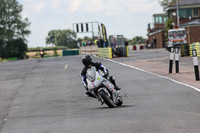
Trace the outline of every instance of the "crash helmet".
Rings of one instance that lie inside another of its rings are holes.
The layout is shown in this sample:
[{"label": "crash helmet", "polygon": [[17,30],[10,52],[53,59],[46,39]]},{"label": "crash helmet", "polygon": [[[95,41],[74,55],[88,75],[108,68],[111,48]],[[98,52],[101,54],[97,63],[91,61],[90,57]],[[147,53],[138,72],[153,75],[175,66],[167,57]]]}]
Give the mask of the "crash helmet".
[{"label": "crash helmet", "polygon": [[90,64],[92,64],[92,59],[90,55],[84,55],[82,58],[82,62],[85,67],[89,67]]}]

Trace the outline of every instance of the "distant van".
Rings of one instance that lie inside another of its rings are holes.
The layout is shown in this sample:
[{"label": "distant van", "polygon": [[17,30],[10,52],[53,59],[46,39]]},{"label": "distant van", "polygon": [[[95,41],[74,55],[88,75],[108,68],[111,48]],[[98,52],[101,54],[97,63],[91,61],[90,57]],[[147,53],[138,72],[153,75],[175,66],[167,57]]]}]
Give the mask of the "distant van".
[{"label": "distant van", "polygon": [[176,45],[187,44],[187,35],[186,37],[187,33],[186,35],[186,30],[181,28],[178,28],[174,29],[168,30],[168,44],[174,46],[172,45]]}]

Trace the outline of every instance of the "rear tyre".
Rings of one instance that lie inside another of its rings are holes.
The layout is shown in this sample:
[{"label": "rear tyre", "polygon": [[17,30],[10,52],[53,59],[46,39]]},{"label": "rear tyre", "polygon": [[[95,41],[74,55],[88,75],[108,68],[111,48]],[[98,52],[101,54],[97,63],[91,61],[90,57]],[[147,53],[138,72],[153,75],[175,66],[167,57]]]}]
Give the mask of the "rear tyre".
[{"label": "rear tyre", "polygon": [[113,102],[104,91],[105,90],[100,90],[99,94],[100,96],[108,106],[108,107],[113,108],[115,105]]}]

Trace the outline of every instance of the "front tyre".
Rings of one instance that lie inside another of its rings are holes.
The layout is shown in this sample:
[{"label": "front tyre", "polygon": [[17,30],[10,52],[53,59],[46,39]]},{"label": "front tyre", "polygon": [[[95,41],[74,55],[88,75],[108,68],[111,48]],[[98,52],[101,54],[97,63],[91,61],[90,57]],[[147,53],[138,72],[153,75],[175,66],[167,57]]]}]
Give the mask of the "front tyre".
[{"label": "front tyre", "polygon": [[108,97],[108,95],[103,91],[105,90],[100,90],[99,93],[100,96],[108,106],[108,107],[113,108],[115,106],[112,100],[110,100],[112,99]]},{"label": "front tyre", "polygon": [[118,102],[116,104],[117,106],[121,106],[123,104],[123,100],[121,96],[118,97]]}]

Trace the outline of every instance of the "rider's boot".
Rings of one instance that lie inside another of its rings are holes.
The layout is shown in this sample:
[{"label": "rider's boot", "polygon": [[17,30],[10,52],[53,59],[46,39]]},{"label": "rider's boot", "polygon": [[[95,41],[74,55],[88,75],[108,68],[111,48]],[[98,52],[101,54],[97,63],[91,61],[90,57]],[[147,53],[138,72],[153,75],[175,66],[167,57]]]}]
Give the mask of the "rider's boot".
[{"label": "rider's boot", "polygon": [[115,86],[115,88],[116,90],[120,90],[121,88],[119,86]]},{"label": "rider's boot", "polygon": [[120,90],[121,88],[117,85],[115,81],[113,81],[114,86],[116,90]]},{"label": "rider's boot", "polygon": [[116,90],[120,90],[121,89],[116,83],[114,76],[111,76],[110,80],[114,86]]}]

